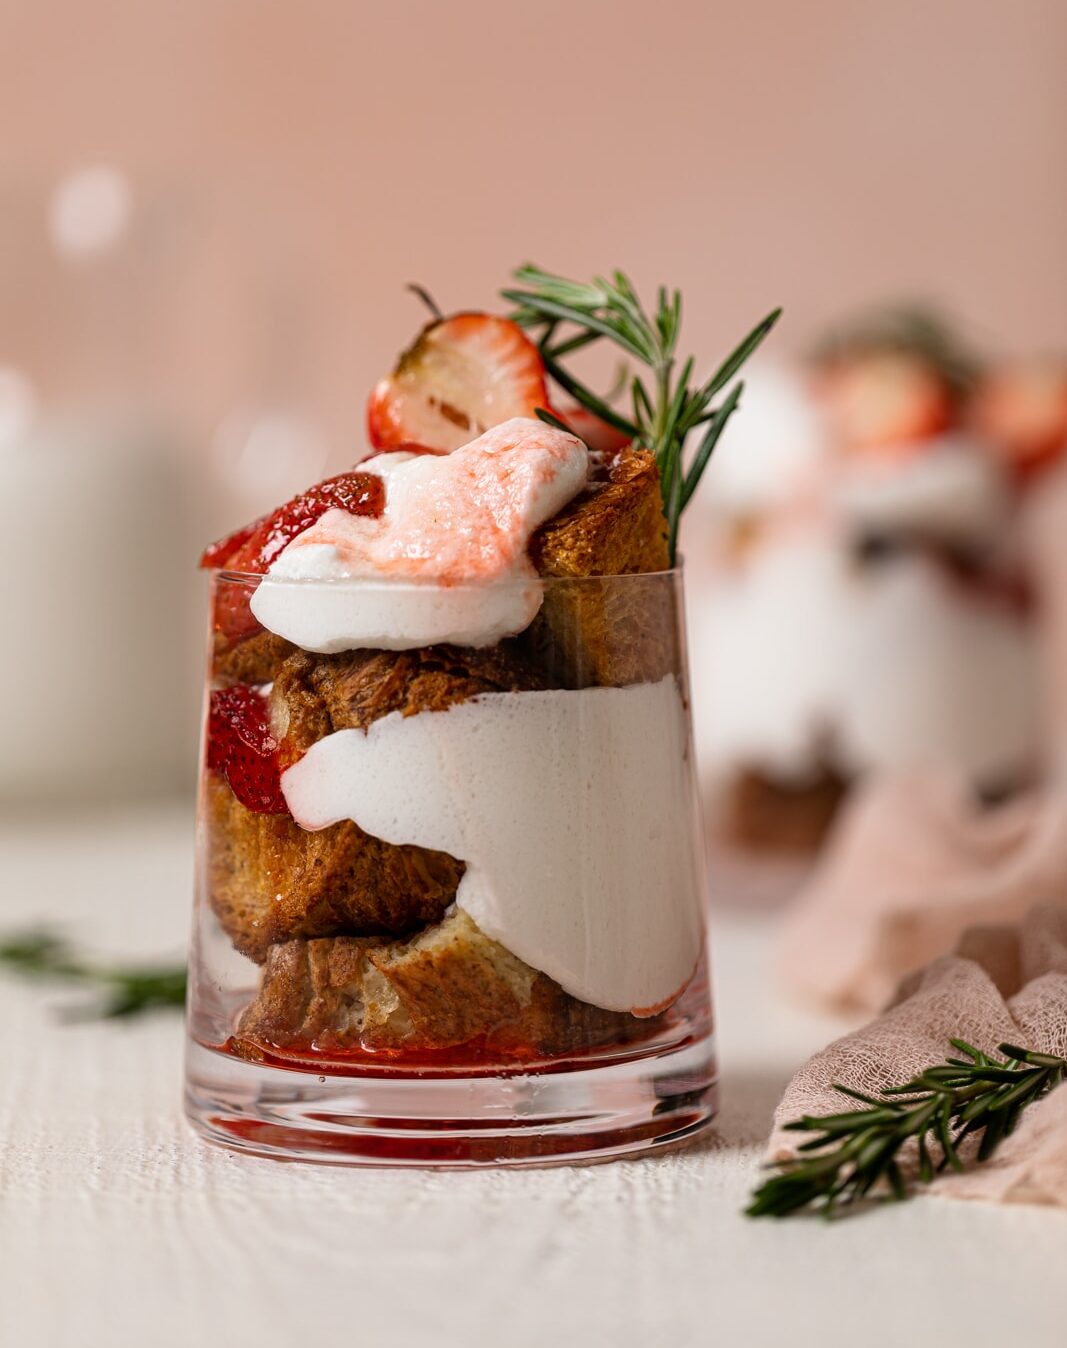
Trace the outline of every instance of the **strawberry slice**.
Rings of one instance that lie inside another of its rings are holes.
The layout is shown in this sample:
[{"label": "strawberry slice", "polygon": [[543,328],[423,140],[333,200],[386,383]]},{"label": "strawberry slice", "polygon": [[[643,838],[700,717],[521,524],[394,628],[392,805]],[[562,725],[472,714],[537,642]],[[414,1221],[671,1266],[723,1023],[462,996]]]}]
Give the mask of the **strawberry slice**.
[{"label": "strawberry slice", "polygon": [[207,756],[208,768],[226,779],[238,800],[251,812],[268,814],[287,813],[288,808],[281,790],[277,742],[270,730],[266,698],[253,687],[240,685],[212,692],[209,701]]},{"label": "strawberry slice", "polygon": [[994,452],[1014,475],[1023,480],[1035,477],[1067,454],[1067,364],[1051,360],[1035,360],[1008,367],[991,375],[979,389],[975,402],[975,422]]},{"label": "strawberry slice", "polygon": [[379,383],[368,401],[367,419],[369,439],[378,450],[412,441],[446,451],[461,447],[495,425],[514,417],[533,417],[538,407],[550,407],[543,365],[539,351],[519,326],[510,320],[479,312],[465,312],[428,324],[410,348],[402,354],[393,373]]},{"label": "strawberry slice", "polygon": [[384,508],[384,481],[376,474],[355,470],[341,474],[317,484],[262,518],[209,546],[200,558],[200,566],[207,569],[223,569],[250,574],[264,574],[285,546],[314,523],[329,509],[340,508],[356,515],[379,516]]},{"label": "strawberry slice", "polygon": [[[311,526],[329,509],[340,508],[356,515],[379,516],[385,507],[385,485],[378,474],[355,470],[327,479],[294,498],[272,513],[209,546],[201,556],[200,567],[257,575],[265,574],[271,563],[292,540]],[[215,614],[215,627],[232,641],[238,641],[260,629],[249,608],[253,584],[241,585],[235,582],[220,588]]]},{"label": "strawberry slice", "polygon": [[857,354],[832,363],[817,380],[817,389],[830,426],[840,444],[847,450],[906,458],[921,448],[923,443],[949,430],[955,418],[954,393],[938,369],[925,359],[909,352],[877,351]]},{"label": "strawberry slice", "polygon": [[267,517],[264,516],[230,535],[209,545],[202,554],[199,564],[203,569],[224,569],[230,566],[232,559],[237,556],[256,532],[264,523]]}]

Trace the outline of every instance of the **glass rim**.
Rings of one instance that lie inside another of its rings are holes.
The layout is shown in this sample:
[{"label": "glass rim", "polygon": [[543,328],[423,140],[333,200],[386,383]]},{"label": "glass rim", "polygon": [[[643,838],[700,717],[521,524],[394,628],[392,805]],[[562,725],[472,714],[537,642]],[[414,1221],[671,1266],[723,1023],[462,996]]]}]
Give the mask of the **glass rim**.
[{"label": "glass rim", "polygon": [[267,573],[248,573],[213,567],[210,572],[212,582],[239,585],[257,585],[268,580],[272,586],[303,588],[351,589],[364,591],[443,590],[497,591],[501,589],[526,589],[533,585],[539,585],[547,589],[578,585],[603,585],[606,581],[619,586],[655,580],[672,581],[684,579],[684,558],[679,557],[674,566],[660,570],[593,575],[509,576],[486,582],[473,579],[445,582],[435,578],[371,576],[325,578],[272,576]]}]

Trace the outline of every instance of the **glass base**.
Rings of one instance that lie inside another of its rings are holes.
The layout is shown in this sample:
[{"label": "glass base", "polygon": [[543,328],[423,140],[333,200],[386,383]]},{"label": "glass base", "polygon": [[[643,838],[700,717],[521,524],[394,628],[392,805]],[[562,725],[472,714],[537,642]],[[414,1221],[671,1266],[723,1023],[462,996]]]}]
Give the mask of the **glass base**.
[{"label": "glass base", "polygon": [[688,1137],[707,1126],[715,1114],[715,1064],[712,1038],[708,1037],[672,1051],[598,1065],[555,1066],[549,1072],[464,1075],[401,1073],[361,1077],[321,1075],[252,1063],[192,1041],[188,1046],[186,1112],[194,1128],[207,1140],[246,1153],[293,1161],[399,1167],[472,1168],[487,1166],[538,1166],[604,1160],[661,1147]]}]

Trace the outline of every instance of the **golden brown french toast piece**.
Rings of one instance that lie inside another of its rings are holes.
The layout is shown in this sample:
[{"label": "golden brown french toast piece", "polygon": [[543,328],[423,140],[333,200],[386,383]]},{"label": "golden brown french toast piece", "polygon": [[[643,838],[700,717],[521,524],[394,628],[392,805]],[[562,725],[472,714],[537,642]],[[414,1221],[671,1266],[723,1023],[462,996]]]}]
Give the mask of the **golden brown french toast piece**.
[{"label": "golden brown french toast piece", "polygon": [[397,935],[438,919],[452,902],[464,865],[444,853],[411,846],[397,847],[370,836],[347,820],[313,833],[303,829],[287,814],[257,814],[240,804],[224,780],[210,775],[206,787],[210,895],[214,912],[238,951],[261,963],[273,943],[291,938],[345,932]]},{"label": "golden brown french toast piece", "polygon": [[[211,902],[220,922],[238,950],[261,962],[272,944],[292,938],[340,934],[397,936],[439,919],[453,899],[463,871],[462,862],[443,853],[412,846],[395,846],[372,837],[347,820],[313,833],[300,828],[288,814],[258,814],[245,809],[222,779],[209,773],[205,797]],[[270,696],[272,728],[280,743],[279,758],[283,768],[300,757],[312,743],[335,730],[366,727],[384,714],[440,710],[477,694],[543,686],[539,676],[508,646],[481,651],[442,647],[400,653],[357,651],[322,657],[295,651],[278,669]]]},{"label": "golden brown french toast piece", "polygon": [[322,657],[297,651],[280,669],[271,694],[272,730],[282,743],[282,763],[299,758],[311,743],[333,730],[355,728],[364,729],[381,717],[397,711],[406,716],[425,711],[438,711],[482,693],[531,690],[545,686],[544,678],[512,641],[482,650],[442,645],[401,652],[363,650]]},{"label": "golden brown french toast piece", "polygon": [[595,482],[534,534],[530,546],[530,555],[541,576],[603,576],[659,571],[669,568],[668,531],[662,505],[658,470],[652,453],[626,447],[608,463],[605,481]]},{"label": "golden brown french toast piece", "polygon": [[365,1048],[373,1050],[442,1048],[478,1041],[506,1053],[509,1049],[553,1053],[647,1033],[650,1022],[593,1007],[569,996],[552,980],[531,968],[483,933],[465,913],[453,907],[440,922],[405,942],[380,942],[343,937],[284,943],[269,951],[260,992],[241,1017],[237,1032],[258,1044],[286,1048],[312,1043],[321,1051]]},{"label": "golden brown french toast piece", "polygon": [[[544,606],[523,640],[553,682],[574,688],[596,685],[618,686],[658,679],[681,668],[681,651],[665,589],[669,582],[661,574],[669,568],[668,530],[662,507],[658,469],[650,452],[626,448],[609,464],[606,482],[596,482],[535,533],[529,553],[542,577],[562,578],[546,588]],[[610,578],[621,575],[651,576],[622,586],[612,585]]]},{"label": "golden brown french toast piece", "polygon": [[215,686],[228,686],[239,683],[259,685],[271,682],[276,676],[281,665],[297,648],[283,638],[263,629],[239,641],[231,641],[222,633],[215,633],[212,663],[212,678]]}]

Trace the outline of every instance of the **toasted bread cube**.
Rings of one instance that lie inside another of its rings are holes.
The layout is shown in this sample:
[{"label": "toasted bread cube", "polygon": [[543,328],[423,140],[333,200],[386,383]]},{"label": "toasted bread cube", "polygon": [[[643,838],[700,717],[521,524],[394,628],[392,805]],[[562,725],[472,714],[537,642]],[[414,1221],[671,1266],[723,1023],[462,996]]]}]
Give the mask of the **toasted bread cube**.
[{"label": "toasted bread cube", "polygon": [[282,664],[296,649],[290,642],[268,631],[260,630],[238,641],[231,641],[221,633],[215,633],[212,664],[212,678],[216,686],[229,686],[240,683],[254,685],[270,683],[276,676]]},{"label": "toasted bread cube", "polygon": [[438,919],[453,900],[464,865],[444,853],[411,846],[397,847],[367,835],[352,822],[340,822],[316,833],[302,829],[288,814],[253,814],[238,801],[225,781],[211,776],[205,785],[209,846],[209,880],[212,908],[237,950],[262,963],[272,944],[298,936],[314,936],[342,932],[397,935]]},{"label": "toasted bread cube", "polygon": [[[625,449],[610,463],[607,481],[594,484],[535,534],[529,552],[542,577],[555,579],[546,589],[544,606],[525,637],[529,648],[552,680],[567,687],[616,686],[659,679],[681,667],[681,653],[662,573],[669,569],[668,531],[662,508],[658,469],[650,452]],[[634,581],[623,586],[611,583],[614,576],[657,574],[654,579]]]},{"label": "toasted bread cube", "polygon": [[[260,963],[272,944],[292,938],[334,935],[400,935],[439,918],[452,901],[464,868],[461,861],[439,852],[413,846],[395,846],[366,834],[352,822],[341,822],[316,832],[304,830],[287,814],[268,815],[251,812],[236,799],[225,781],[209,773],[205,789],[211,902],[220,922],[238,950]],[[312,743],[335,730],[365,727],[393,710],[408,714],[442,709],[480,693],[538,687],[542,681],[510,647],[502,646],[483,651],[441,647],[400,653],[357,651],[326,657],[294,652],[279,668],[271,693],[271,718],[283,767],[299,758]]]},{"label": "toasted bread cube", "polygon": [[544,687],[544,678],[513,642],[484,649],[469,649],[443,645],[399,652],[359,650],[332,656],[316,656],[300,652],[290,658],[280,670],[271,694],[273,731],[282,742],[283,758],[298,759],[311,743],[333,730],[354,728],[365,729],[382,716],[398,711],[406,716],[426,711],[438,711],[482,693],[529,690]]},{"label": "toasted bread cube", "polygon": [[596,482],[538,530],[531,541],[531,557],[541,576],[606,576],[666,570],[669,566],[668,530],[663,511],[658,469],[651,452],[626,448],[609,462],[605,481]]},{"label": "toasted bread cube", "polygon": [[265,1047],[313,1046],[324,1051],[363,1048],[372,1050],[445,1048],[480,1040],[497,1050],[557,1053],[599,1042],[630,1039],[648,1031],[649,1022],[581,1003],[484,934],[465,913],[453,907],[443,920],[405,943],[341,938],[289,942],[270,949],[259,994],[241,1016],[238,1035]]}]

